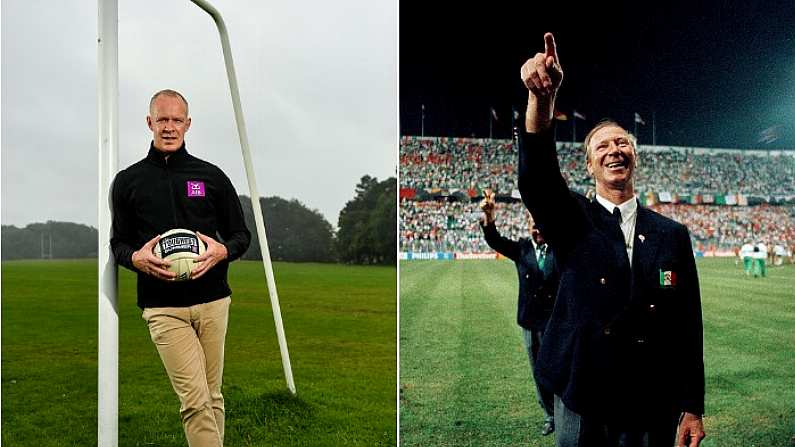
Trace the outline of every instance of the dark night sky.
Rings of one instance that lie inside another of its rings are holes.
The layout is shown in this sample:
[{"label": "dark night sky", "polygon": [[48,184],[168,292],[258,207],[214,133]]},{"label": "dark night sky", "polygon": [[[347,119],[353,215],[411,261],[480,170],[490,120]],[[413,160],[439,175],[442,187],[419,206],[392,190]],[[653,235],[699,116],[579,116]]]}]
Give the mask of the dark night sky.
[{"label": "dark night sky", "polygon": [[[558,109],[569,116],[569,121],[558,124],[558,139],[571,140],[572,108],[587,117],[576,124],[580,142],[588,128],[604,117],[612,117],[632,131],[634,112],[639,113],[648,125],[639,127],[640,144],[651,144],[653,111],[656,116],[656,144],[734,148],[795,149],[795,0],[712,2],[653,2],[599,2],[595,5],[575,7],[573,2],[554,2],[563,6],[541,10],[534,5],[518,8],[511,2],[427,2],[400,0],[400,115],[402,135],[420,135],[421,103],[426,105],[425,134],[444,136],[488,136],[490,107],[494,107],[500,121],[494,124],[494,137],[507,138],[510,134],[510,107],[525,108],[527,94],[519,78],[519,69],[525,60],[543,49],[543,32],[554,32],[565,77],[558,98]],[[759,143],[760,131],[777,125],[778,140],[770,144]]]}]

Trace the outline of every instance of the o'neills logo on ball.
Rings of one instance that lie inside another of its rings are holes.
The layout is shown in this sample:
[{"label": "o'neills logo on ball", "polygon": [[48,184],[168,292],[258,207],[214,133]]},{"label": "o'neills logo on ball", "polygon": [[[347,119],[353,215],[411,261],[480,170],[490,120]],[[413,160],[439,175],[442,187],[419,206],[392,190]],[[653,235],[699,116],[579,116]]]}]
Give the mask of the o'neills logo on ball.
[{"label": "o'neills logo on ball", "polygon": [[198,239],[194,236],[190,235],[182,235],[179,234],[167,237],[160,240],[159,243],[161,249],[162,257],[166,257],[174,253],[183,252],[191,252],[198,255],[199,253]]}]

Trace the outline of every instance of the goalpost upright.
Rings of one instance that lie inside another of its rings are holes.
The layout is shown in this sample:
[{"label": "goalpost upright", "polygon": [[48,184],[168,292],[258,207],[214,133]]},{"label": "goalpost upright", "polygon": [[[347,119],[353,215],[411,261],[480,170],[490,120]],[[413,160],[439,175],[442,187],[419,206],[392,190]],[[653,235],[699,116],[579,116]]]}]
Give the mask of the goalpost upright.
[{"label": "goalpost upright", "polygon": [[233,106],[246,174],[249,187],[255,222],[269,293],[284,373],[288,388],[292,394],[296,394],[287,344],[282,321],[279,302],[266,235],[263,216],[259,200],[259,196],[250,151],[247,133],[239,93],[234,65],[226,26],[219,12],[208,2],[204,0],[190,0],[210,15],[216,24],[221,39],[222,49]]},{"label": "goalpost upright", "polygon": [[[118,167],[118,0],[98,0],[98,79],[97,83],[98,109],[98,169],[99,173],[98,204],[98,423],[98,445],[105,447],[116,447],[118,443],[118,359],[119,333],[117,269],[109,244],[112,224],[110,201],[110,186]],[[255,221],[276,329],[282,364],[288,388],[292,394],[296,393],[272,266],[247,135],[227,31],[223,19],[214,7],[204,0],[190,0],[212,17],[219,31],[247,179],[250,191]]]},{"label": "goalpost upright", "polygon": [[118,326],[117,268],[109,245],[112,221],[109,190],[113,177],[118,169],[118,0],[98,0],[98,80],[97,85],[98,107],[98,169],[99,173],[98,204],[98,279],[98,432],[98,445],[104,447],[116,447],[118,443]]}]

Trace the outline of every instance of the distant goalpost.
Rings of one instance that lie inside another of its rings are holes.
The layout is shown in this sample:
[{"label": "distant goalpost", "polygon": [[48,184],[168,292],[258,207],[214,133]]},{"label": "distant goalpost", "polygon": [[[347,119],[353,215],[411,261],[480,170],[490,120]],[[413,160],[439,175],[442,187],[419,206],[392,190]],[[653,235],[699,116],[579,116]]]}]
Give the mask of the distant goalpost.
[{"label": "distant goalpost", "polygon": [[[98,210],[99,221],[98,268],[99,277],[98,296],[98,446],[116,447],[118,442],[118,329],[117,268],[109,246],[112,222],[109,189],[118,167],[118,0],[98,0],[98,157],[99,187]],[[238,88],[226,26],[219,12],[205,0],[189,0],[210,15],[218,28],[234,110],[255,221],[276,329],[284,373],[288,388],[292,394],[296,393],[267,240]]]}]

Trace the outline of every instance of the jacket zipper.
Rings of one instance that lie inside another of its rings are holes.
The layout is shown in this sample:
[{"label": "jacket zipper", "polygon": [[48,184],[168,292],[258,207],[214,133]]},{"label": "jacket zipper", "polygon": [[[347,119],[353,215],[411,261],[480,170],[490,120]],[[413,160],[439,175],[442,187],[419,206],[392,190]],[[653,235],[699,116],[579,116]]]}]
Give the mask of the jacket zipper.
[{"label": "jacket zipper", "polygon": [[167,158],[164,160],[165,164],[165,170],[170,193],[170,199],[172,208],[172,214],[174,225],[172,228],[179,228],[177,221],[176,206],[174,196],[174,190],[172,181],[169,172],[168,160]]}]

